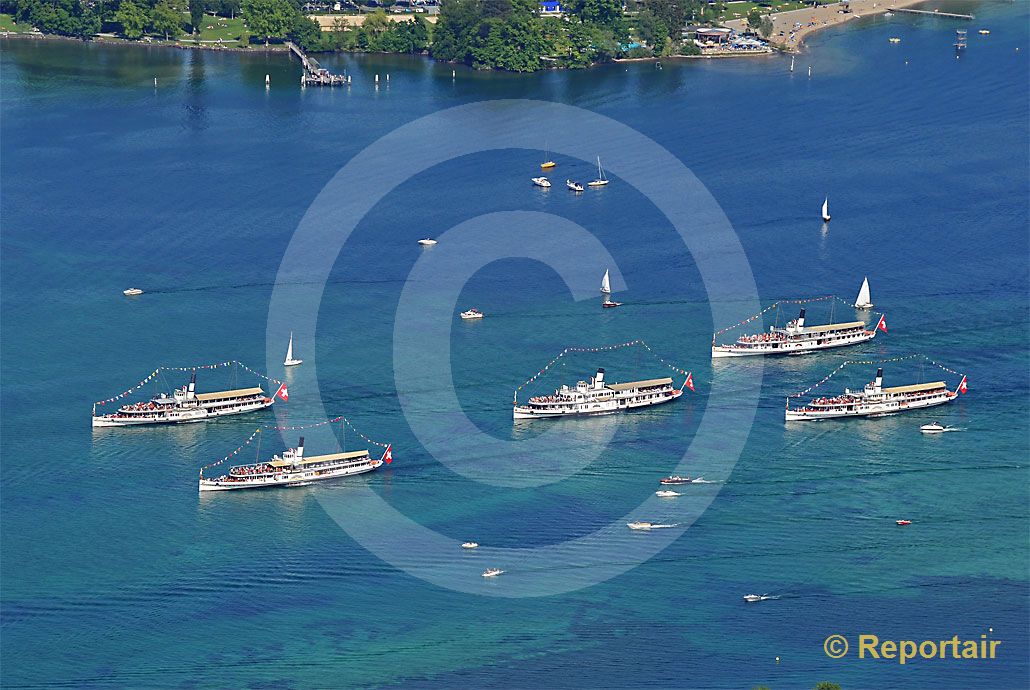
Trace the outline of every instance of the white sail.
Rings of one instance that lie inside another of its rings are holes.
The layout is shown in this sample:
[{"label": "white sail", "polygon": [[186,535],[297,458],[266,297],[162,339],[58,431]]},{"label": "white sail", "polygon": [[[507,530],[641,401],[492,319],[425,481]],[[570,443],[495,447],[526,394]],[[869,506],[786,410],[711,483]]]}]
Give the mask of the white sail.
[{"label": "white sail", "polygon": [[601,288],[601,292],[606,295],[610,295],[611,293],[609,274],[609,270],[606,270],[602,280]]},{"label": "white sail", "polygon": [[284,366],[293,366],[302,363],[302,360],[296,359],[293,356],[293,336],[291,331],[286,357],[284,362]]},{"label": "white sail", "polygon": [[854,305],[856,308],[865,309],[872,307],[869,283],[867,277],[865,277],[861,286],[858,296]]},{"label": "white sail", "polygon": [[824,198],[824,202],[822,206],[822,219],[825,221],[829,221],[831,217],[828,212],[828,197]]}]

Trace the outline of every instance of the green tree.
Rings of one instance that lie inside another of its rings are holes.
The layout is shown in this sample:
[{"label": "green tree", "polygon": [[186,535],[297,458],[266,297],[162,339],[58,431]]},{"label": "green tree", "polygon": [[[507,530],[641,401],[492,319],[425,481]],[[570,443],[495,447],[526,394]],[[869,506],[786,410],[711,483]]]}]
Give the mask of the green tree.
[{"label": "green tree", "polygon": [[768,38],[772,34],[774,27],[773,22],[769,16],[763,16],[760,20],[758,27],[758,31],[764,38]]},{"label": "green tree", "polygon": [[177,38],[182,31],[183,15],[170,4],[168,0],[164,0],[156,5],[152,11],[150,17],[152,30],[156,33],[163,34],[166,41],[170,38]]},{"label": "green tree", "polygon": [[190,17],[190,22],[192,33],[197,34],[202,30],[202,23],[204,15],[204,0],[189,0],[188,6]]},{"label": "green tree", "polygon": [[669,31],[667,25],[648,8],[638,13],[636,20],[636,27],[638,35],[644,43],[650,45],[655,53],[661,53],[664,48],[669,36]]},{"label": "green tree", "polygon": [[266,46],[271,38],[284,38],[293,26],[294,17],[297,11],[288,0],[243,0],[242,11],[251,32],[256,35],[263,37]]},{"label": "green tree", "polygon": [[138,39],[142,37],[146,26],[149,22],[149,17],[147,11],[142,7],[133,3],[132,0],[123,0],[118,9],[115,15],[115,21],[122,25],[122,32],[125,37],[132,39]]},{"label": "green tree", "polygon": [[621,0],[578,0],[574,5],[574,13],[578,15],[583,22],[588,22],[607,27],[612,27],[621,22],[623,17]]},{"label": "green tree", "polygon": [[815,686],[814,690],[842,690],[840,685],[836,683],[826,681],[822,681]]},{"label": "green tree", "polygon": [[84,40],[89,40],[94,36],[100,32],[102,24],[99,13],[93,9],[88,9],[83,12],[77,29],[76,36]]},{"label": "green tree", "polygon": [[311,19],[299,12],[295,12],[289,29],[286,36],[306,51],[314,52],[322,50],[324,46],[320,26],[317,21]]}]

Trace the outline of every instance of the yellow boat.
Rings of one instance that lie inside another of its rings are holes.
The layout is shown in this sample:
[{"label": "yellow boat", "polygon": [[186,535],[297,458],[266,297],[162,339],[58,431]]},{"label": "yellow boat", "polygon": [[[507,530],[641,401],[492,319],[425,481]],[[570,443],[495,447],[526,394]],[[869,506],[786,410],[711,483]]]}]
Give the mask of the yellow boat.
[{"label": "yellow boat", "polygon": [[547,169],[554,168],[557,164],[553,161],[547,161],[540,164],[541,169]]}]

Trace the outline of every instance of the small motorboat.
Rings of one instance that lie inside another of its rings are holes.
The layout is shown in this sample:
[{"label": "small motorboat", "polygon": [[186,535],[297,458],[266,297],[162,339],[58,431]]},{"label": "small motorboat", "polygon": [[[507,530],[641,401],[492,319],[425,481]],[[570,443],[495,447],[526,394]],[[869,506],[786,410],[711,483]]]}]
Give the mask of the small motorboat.
[{"label": "small motorboat", "polygon": [[901,39],[898,37],[890,37],[889,40],[890,43],[895,44],[900,43]]},{"label": "small motorboat", "polygon": [[702,477],[695,478],[687,477],[683,477],[676,475],[671,476],[660,479],[660,483],[664,485],[672,485],[696,483],[701,481]]},{"label": "small motorboat", "polygon": [[682,495],[678,492],[669,490],[659,490],[655,492],[655,496],[662,497],[676,497]]},{"label": "small motorboat", "polygon": [[920,427],[920,431],[927,434],[942,433],[949,430],[949,428],[935,421],[921,426]]},{"label": "small motorboat", "polygon": [[981,35],[990,35],[990,30],[986,29],[981,29],[977,32]]},{"label": "small motorboat", "polygon": [[489,568],[482,573],[482,577],[486,578],[499,576],[505,572],[504,570],[497,568]]},{"label": "small motorboat", "polygon": [[643,521],[636,521],[627,523],[627,528],[634,530],[649,530],[653,528],[653,524],[651,522]]},{"label": "small motorboat", "polygon": [[546,176],[541,176],[532,178],[532,183],[536,186],[544,188],[551,188],[551,183]]},{"label": "small motorboat", "polygon": [[469,541],[461,544],[461,548],[466,549],[475,549],[479,547],[479,545],[477,542]]},{"label": "small motorboat", "polygon": [[482,319],[485,315],[476,308],[472,308],[468,310],[460,313],[460,317],[465,320]]},{"label": "small motorboat", "polygon": [[566,184],[568,189],[572,191],[579,192],[583,192],[584,188],[582,184],[571,180],[567,179]]},{"label": "small motorboat", "polygon": [[743,595],[744,602],[753,603],[758,602],[775,598],[767,594],[760,595],[754,594]]},{"label": "small motorboat", "polygon": [[425,238],[418,240],[418,244],[425,246],[433,246],[437,244],[437,240],[429,238]]},{"label": "small motorboat", "polygon": [[913,524],[911,520],[903,519],[899,519],[901,520],[896,520],[896,524],[900,526],[905,526]]},{"label": "small motorboat", "polygon": [[138,288],[133,287],[123,291],[123,295],[128,296],[135,296],[143,294],[143,290]]}]

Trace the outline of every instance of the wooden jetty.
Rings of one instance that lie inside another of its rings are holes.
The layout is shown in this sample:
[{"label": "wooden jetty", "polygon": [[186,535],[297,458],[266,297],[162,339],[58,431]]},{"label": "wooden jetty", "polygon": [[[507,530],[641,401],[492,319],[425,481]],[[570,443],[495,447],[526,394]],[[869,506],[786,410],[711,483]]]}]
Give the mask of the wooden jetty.
[{"label": "wooden jetty", "polygon": [[301,86],[342,86],[348,84],[349,80],[347,76],[335,74],[320,66],[318,62],[306,55],[302,49],[292,42],[285,43],[292,54],[296,55],[302,62],[304,69],[304,74],[301,78]]},{"label": "wooden jetty", "polygon": [[901,9],[890,8],[890,12],[899,12],[942,17],[960,19],[971,20],[975,18],[973,14],[962,14],[958,13],[944,12],[937,10],[924,10],[909,8],[899,8]]}]

